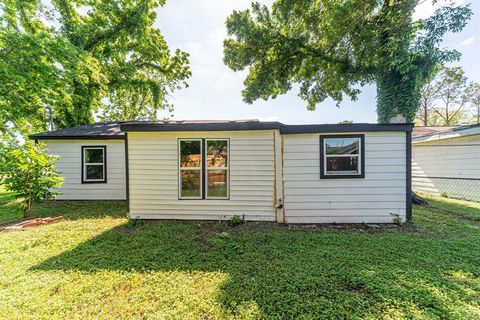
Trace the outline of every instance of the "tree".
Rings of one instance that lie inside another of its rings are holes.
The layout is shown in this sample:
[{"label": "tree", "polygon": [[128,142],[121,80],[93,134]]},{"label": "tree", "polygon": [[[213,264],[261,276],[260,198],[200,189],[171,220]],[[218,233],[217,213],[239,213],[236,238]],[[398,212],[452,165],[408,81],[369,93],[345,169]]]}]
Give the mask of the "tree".
[{"label": "tree", "polygon": [[472,121],[473,123],[480,124],[480,84],[476,83],[472,85],[471,108],[472,107],[474,121]]},{"label": "tree", "polygon": [[16,196],[22,199],[25,204],[25,211],[27,215],[31,214],[33,202],[39,200],[52,199],[56,194],[52,189],[60,187],[63,179],[58,174],[55,168],[55,161],[57,157],[47,154],[43,145],[28,141],[22,146],[11,142],[7,144],[0,145],[0,183],[4,185],[8,191],[14,192]]},{"label": "tree", "polygon": [[466,108],[471,99],[472,85],[467,83],[468,79],[465,75],[463,69],[459,67],[454,67],[452,68],[443,68],[439,73],[435,81],[434,86],[436,93],[438,104],[432,108],[437,117],[437,121],[436,125],[447,125],[445,126],[455,125],[468,122],[468,116]]},{"label": "tree", "polygon": [[460,32],[473,14],[468,5],[459,7],[445,6],[437,10],[433,16],[425,20],[413,21],[412,15],[419,0],[358,0],[344,1],[320,0],[276,0],[271,9],[254,2],[250,10],[235,11],[228,17],[226,24],[229,37],[224,42],[224,63],[236,72],[248,68],[249,72],[244,82],[243,98],[248,104],[260,98],[265,99],[274,98],[291,90],[296,83],[300,86],[299,96],[307,102],[307,109],[314,110],[317,104],[330,97],[339,104],[346,95],[355,101],[360,91],[358,86],[373,83],[377,84],[377,106],[378,120],[383,123],[400,114],[409,122],[413,121],[420,103],[420,90],[438,64],[460,58],[458,52],[441,49],[439,45],[447,32]]},{"label": "tree", "polygon": [[56,126],[60,128],[91,123],[95,113],[107,120],[155,119],[158,110],[171,107],[167,102],[168,94],[187,85],[186,80],[190,75],[187,53],[177,50],[171,53],[165,40],[158,29],[153,26],[156,16],[155,9],[165,4],[165,0],[51,0],[52,9],[39,0],[7,0],[0,3],[0,102],[0,130],[6,131],[9,124],[22,131],[45,129],[47,115],[45,104],[53,106]]},{"label": "tree", "polygon": [[441,88],[435,81],[435,77],[433,77],[436,74],[432,74],[432,80],[428,82],[421,88],[420,95],[421,93],[420,105],[419,109],[417,113],[415,121],[417,125],[421,125],[426,126],[430,125],[432,121],[432,113],[434,113],[434,105],[438,98],[438,93]]}]

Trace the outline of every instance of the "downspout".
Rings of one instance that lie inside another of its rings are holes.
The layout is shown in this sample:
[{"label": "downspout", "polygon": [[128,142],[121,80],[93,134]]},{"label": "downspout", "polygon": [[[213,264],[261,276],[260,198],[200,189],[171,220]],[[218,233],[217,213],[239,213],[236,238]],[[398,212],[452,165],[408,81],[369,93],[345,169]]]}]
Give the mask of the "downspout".
[{"label": "downspout", "polygon": [[277,223],[285,223],[284,214],[284,210],[283,187],[283,173],[282,148],[281,135],[279,130],[275,130],[273,133],[274,151],[274,172],[275,176],[274,193],[276,215],[276,219]]},{"label": "downspout", "polygon": [[412,163],[412,131],[407,131],[406,134],[406,218],[407,222],[411,222],[412,220]]},{"label": "downspout", "polygon": [[126,192],[127,212],[128,215],[130,215],[130,203],[129,184],[129,164],[128,145],[128,134],[129,133],[125,132],[125,172]]}]

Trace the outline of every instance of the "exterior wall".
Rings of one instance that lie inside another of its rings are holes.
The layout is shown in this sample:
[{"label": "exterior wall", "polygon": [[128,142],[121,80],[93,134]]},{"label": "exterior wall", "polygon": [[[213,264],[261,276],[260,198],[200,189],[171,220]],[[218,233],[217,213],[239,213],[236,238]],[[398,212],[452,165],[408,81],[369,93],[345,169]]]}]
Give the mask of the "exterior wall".
[{"label": "exterior wall", "polygon": [[[50,153],[59,156],[56,166],[64,180],[62,187],[56,191],[62,193],[56,198],[62,200],[126,200],[125,157],[125,140],[47,140],[45,143]],[[81,179],[82,169],[81,156],[81,146],[106,146],[107,158],[107,183],[94,183],[82,184]]]},{"label": "exterior wall", "polygon": [[[274,163],[274,131],[263,131],[185,132],[128,132],[130,218],[157,219],[214,220],[227,219],[234,215],[244,216],[246,220],[275,221],[275,207],[274,184],[275,180]],[[230,200],[178,200],[178,142],[179,138],[230,138]]]},{"label": "exterior wall", "polygon": [[320,179],[320,151],[319,134],[284,135],[283,148],[284,152],[283,159],[285,223],[381,223],[392,222],[397,214],[402,220],[406,219],[406,132],[358,132],[365,134],[365,178],[345,179]]},{"label": "exterior wall", "polygon": [[420,192],[438,194],[445,194],[451,197],[462,198],[473,200],[480,201],[480,135],[469,136],[446,139],[423,142],[413,144],[412,179],[413,189]]}]

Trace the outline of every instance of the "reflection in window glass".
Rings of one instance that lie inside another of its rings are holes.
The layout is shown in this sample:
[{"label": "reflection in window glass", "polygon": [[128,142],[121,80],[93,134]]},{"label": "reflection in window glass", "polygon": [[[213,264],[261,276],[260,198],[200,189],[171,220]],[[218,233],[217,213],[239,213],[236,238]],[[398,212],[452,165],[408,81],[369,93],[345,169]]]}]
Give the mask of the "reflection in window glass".
[{"label": "reflection in window glass", "polygon": [[201,141],[195,140],[181,140],[180,143],[180,148],[181,158],[180,167],[201,167]]},{"label": "reflection in window glass", "polygon": [[220,197],[224,198],[228,196],[227,183],[227,170],[207,170],[208,182],[208,192],[207,197],[213,198]]},{"label": "reflection in window glass", "polygon": [[228,140],[207,140],[207,157],[206,162],[208,167],[227,167],[228,155]]},{"label": "reflection in window glass", "polygon": [[325,150],[327,155],[338,155],[342,154],[346,155],[355,154],[359,153],[360,138],[330,138],[325,140]]},{"label": "reflection in window glass", "polygon": [[86,165],[86,180],[103,180],[104,178],[103,165]]},{"label": "reflection in window glass", "polygon": [[93,149],[85,149],[85,163],[103,163],[104,156],[103,153],[103,148],[99,149],[101,148]]},{"label": "reflection in window glass", "polygon": [[330,173],[336,173],[340,172],[351,173],[358,173],[358,157],[340,157],[330,156],[332,157],[327,157],[326,161],[327,167],[327,174]]},{"label": "reflection in window glass", "polygon": [[181,197],[201,197],[201,170],[181,170]]},{"label": "reflection in window glass", "polygon": [[83,165],[82,172],[82,183],[102,183],[106,182],[106,169],[105,165],[106,159],[106,147],[102,146],[82,146],[82,161]]}]

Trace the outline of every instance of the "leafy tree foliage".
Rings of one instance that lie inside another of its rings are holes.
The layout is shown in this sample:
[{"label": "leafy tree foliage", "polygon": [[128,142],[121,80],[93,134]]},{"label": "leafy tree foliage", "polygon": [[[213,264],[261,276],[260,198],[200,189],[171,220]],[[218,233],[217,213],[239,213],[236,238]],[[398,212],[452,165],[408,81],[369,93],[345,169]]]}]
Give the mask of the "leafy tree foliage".
[{"label": "leafy tree foliage", "polygon": [[472,114],[474,119],[473,123],[480,124],[480,84],[476,83],[472,85],[472,89],[471,106]]},{"label": "leafy tree foliage", "polygon": [[417,123],[422,125],[441,126],[447,126],[472,123],[470,111],[469,109],[474,101],[474,90],[477,84],[473,83],[468,83],[468,80],[463,69],[459,67],[442,67],[434,78],[424,86],[421,92],[421,107],[417,114]]},{"label": "leafy tree foliage", "polygon": [[31,141],[27,141],[24,145],[19,145],[13,142],[0,145],[0,183],[4,185],[8,191],[14,192],[18,197],[24,200],[27,216],[31,213],[33,202],[37,200],[51,199],[57,194],[51,190],[61,186],[63,178],[58,175],[54,163],[57,157],[47,154],[43,145],[39,144],[35,144]]},{"label": "leafy tree foliage", "polygon": [[412,16],[418,0],[358,0],[344,1],[322,0],[276,0],[271,9],[254,2],[250,10],[234,11],[228,18],[226,24],[230,37],[224,41],[224,63],[236,72],[248,68],[249,73],[244,82],[243,98],[248,103],[261,99],[274,98],[289,91],[298,83],[300,89],[299,96],[307,102],[307,109],[314,110],[317,104],[330,97],[339,104],[346,95],[355,101],[360,91],[358,87],[371,83],[377,83],[377,113],[380,122],[388,122],[393,116],[402,115],[409,121],[413,121],[420,102],[420,90],[438,64],[460,58],[458,52],[442,49],[438,46],[447,32],[460,32],[466,24],[472,13],[468,6],[459,7],[445,6],[437,10],[433,16],[425,20],[413,21]]},{"label": "leafy tree foliage", "polygon": [[186,85],[186,80],[190,75],[187,53],[177,50],[173,54],[159,30],[153,26],[156,16],[155,9],[164,4],[165,0],[52,0],[50,8],[41,0],[7,0],[0,3],[0,97],[0,129],[7,130],[7,123],[25,131],[31,128],[44,129],[47,117],[45,104],[50,104],[54,108],[55,124],[60,128],[93,122],[94,113],[107,120],[156,119],[158,110],[171,107],[166,100],[169,93]]}]

